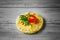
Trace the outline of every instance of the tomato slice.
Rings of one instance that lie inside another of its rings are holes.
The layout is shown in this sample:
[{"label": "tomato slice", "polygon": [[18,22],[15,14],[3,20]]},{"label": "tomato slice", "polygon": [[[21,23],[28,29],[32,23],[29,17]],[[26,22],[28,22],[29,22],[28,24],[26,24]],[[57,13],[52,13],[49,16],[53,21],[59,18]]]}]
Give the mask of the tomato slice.
[{"label": "tomato slice", "polygon": [[37,19],[34,15],[30,15],[29,17],[28,15],[28,20],[30,23],[34,23],[38,20]]}]

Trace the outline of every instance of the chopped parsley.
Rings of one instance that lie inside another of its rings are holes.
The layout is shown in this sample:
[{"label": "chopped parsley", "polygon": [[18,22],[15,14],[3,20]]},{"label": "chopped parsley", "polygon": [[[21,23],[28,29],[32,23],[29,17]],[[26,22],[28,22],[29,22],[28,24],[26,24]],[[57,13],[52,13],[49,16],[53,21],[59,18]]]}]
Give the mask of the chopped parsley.
[{"label": "chopped parsley", "polygon": [[29,25],[28,19],[29,18],[23,15],[20,15],[20,19],[21,17],[20,21],[21,19],[23,23],[24,22],[26,26]]}]

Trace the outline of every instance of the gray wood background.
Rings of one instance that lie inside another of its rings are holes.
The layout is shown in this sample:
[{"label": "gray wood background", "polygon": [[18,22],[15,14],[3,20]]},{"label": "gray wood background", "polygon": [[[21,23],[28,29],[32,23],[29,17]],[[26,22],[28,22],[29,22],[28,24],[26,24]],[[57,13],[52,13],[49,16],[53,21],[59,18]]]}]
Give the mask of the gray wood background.
[{"label": "gray wood background", "polygon": [[[60,1],[58,0],[0,0],[0,40],[60,40]],[[27,12],[28,11],[34,11],[38,13],[43,17],[45,21],[45,25],[43,26],[44,28],[42,30],[35,34],[31,35],[24,34],[17,29],[15,23],[17,16],[23,13]]]}]

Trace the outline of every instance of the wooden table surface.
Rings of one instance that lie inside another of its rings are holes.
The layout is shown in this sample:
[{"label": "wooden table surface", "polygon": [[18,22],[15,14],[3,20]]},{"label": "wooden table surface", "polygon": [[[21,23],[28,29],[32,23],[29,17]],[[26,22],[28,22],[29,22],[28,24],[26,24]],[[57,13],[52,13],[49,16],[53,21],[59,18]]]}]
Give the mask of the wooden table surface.
[{"label": "wooden table surface", "polygon": [[[60,1],[54,0],[36,0],[38,1],[34,0],[33,1],[31,0],[0,0],[0,40],[60,40]],[[44,19],[44,27],[43,25],[44,28],[42,30],[35,34],[31,35],[24,34],[17,29],[15,24],[17,16],[23,13],[27,12],[28,11],[34,11],[40,14]]]}]

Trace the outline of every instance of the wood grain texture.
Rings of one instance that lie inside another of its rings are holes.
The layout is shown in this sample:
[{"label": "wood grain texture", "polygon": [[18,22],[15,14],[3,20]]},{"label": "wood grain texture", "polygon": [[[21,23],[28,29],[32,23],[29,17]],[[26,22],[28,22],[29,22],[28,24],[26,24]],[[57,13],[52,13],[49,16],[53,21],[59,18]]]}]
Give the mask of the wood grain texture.
[{"label": "wood grain texture", "polygon": [[[59,12],[60,8],[0,8],[0,40],[60,40],[60,35],[59,37],[60,33],[60,18],[59,20],[60,14],[60,10]],[[44,18],[45,22],[46,23],[44,27],[46,27],[44,29],[36,34],[32,35],[28,35],[21,33],[23,32],[18,31],[18,29],[17,29],[15,24],[17,16],[26,12],[28,11],[34,11],[38,13]]]},{"label": "wood grain texture", "polygon": [[[34,0],[0,0],[0,40],[60,40],[60,1],[58,0],[59,1],[55,0],[36,0],[38,1]],[[24,34],[17,29],[15,24],[17,16],[26,12],[28,11],[32,11],[36,12],[44,18],[44,25],[42,30],[35,34],[31,35]]]},{"label": "wood grain texture", "polygon": [[0,7],[2,8],[3,7],[8,8],[6,7],[11,8],[15,7],[16,8],[21,7],[25,8],[23,7],[34,7],[32,8],[37,7],[60,7],[60,1],[58,0],[59,1],[55,0],[0,0]]}]

